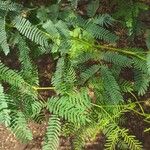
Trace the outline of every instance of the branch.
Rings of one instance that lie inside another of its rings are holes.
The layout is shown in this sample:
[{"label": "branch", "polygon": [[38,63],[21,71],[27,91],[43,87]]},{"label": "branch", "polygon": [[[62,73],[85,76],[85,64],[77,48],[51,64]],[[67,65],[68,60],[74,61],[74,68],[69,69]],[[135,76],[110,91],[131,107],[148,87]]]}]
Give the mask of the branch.
[{"label": "branch", "polygon": [[54,90],[56,88],[52,87],[37,87],[33,86],[31,87],[35,90]]}]

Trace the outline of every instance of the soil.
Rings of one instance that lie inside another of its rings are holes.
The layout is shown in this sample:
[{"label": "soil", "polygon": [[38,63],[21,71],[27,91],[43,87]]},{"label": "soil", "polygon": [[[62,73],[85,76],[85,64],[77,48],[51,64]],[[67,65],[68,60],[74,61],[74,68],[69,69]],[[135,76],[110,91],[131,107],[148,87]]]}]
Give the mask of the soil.
[{"label": "soil", "polygon": [[[46,123],[38,124],[34,123],[30,123],[29,126],[33,134],[33,140],[27,144],[24,144],[20,142],[15,137],[7,128],[1,125],[0,126],[0,134],[3,136],[0,136],[0,150],[42,150],[42,142],[43,142],[46,129]],[[90,142],[86,144],[85,149],[86,150],[103,150],[104,147],[105,137],[101,135],[100,134],[95,142]],[[70,138],[61,137],[60,140],[60,147],[57,149],[62,150],[72,150],[71,146],[71,142]]]},{"label": "soil", "polygon": [[129,112],[131,113],[127,113],[126,116],[126,120],[124,120],[128,123],[124,126],[128,129],[129,129],[130,134],[135,135],[137,139],[143,143],[144,150],[150,150],[150,134],[145,132],[144,133],[144,129],[148,127],[150,125],[148,124],[144,122],[143,123],[143,118],[140,116],[136,114]]}]

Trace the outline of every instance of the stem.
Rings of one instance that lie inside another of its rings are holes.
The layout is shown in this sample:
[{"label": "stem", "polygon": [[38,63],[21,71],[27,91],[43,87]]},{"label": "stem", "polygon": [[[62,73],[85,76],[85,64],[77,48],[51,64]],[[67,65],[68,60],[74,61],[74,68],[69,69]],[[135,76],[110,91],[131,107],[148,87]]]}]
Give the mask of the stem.
[{"label": "stem", "polygon": [[37,87],[33,86],[31,87],[35,90],[54,90],[56,88],[52,87]]},{"label": "stem", "polygon": [[134,52],[126,50],[123,50],[118,48],[110,47],[103,45],[97,45],[91,44],[86,41],[85,40],[74,37],[72,37],[72,39],[82,43],[84,43],[89,46],[89,47],[94,48],[97,50],[102,49],[115,52],[122,53],[124,54],[133,56],[145,61],[147,60],[143,57],[139,55],[138,56],[138,52]]},{"label": "stem", "polygon": [[[110,107],[123,106],[129,106],[131,104],[123,105],[114,105],[102,106],[92,103],[90,103],[94,106],[99,107],[99,108],[105,110],[106,113],[107,111],[104,109],[102,108],[104,107]],[[146,114],[145,113],[141,113],[133,109],[132,109],[129,107],[128,109],[142,116],[146,116]],[[130,103],[133,104],[138,103],[136,102],[134,103]],[[107,113],[107,114],[108,114],[109,113]],[[109,116],[110,116],[110,115],[109,114]],[[111,116],[111,118],[112,118],[112,117]]]},{"label": "stem", "polygon": [[128,55],[134,56],[142,60],[146,61],[147,60],[143,57],[139,55],[137,55],[137,53],[131,51],[123,50],[116,48],[106,46],[102,45],[98,45],[95,47],[99,48],[106,49],[110,51],[113,51],[121,53]]},{"label": "stem", "polygon": [[116,123],[112,117],[102,106],[94,104],[95,103],[91,103],[92,105],[98,107],[104,111],[112,121],[116,124]]},{"label": "stem", "polygon": [[145,112],[144,114],[137,111],[133,109],[130,108],[128,109],[140,115],[145,117],[146,116]]},{"label": "stem", "polygon": [[139,103],[137,98],[134,93],[130,92],[129,92],[135,99],[137,102],[137,103],[143,114],[145,114],[144,110],[140,103]]}]

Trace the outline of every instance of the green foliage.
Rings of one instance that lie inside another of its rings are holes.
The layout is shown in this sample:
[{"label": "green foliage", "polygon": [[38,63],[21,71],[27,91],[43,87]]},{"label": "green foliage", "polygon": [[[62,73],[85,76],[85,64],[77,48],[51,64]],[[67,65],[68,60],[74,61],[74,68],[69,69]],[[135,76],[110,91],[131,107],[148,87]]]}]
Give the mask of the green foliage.
[{"label": "green foliage", "polygon": [[103,59],[104,60],[108,62],[110,62],[121,67],[130,67],[132,64],[132,60],[129,58],[125,56],[115,53],[110,52],[106,52],[105,54],[104,52]]},{"label": "green foliage", "polygon": [[115,20],[108,14],[104,14],[100,15],[101,14],[97,15],[93,18],[93,22],[98,25],[103,26],[109,27],[110,26],[114,23]]},{"label": "green foliage", "polygon": [[117,143],[119,139],[119,137],[118,133],[119,135],[118,128],[114,129],[113,129],[111,133],[109,133],[109,136],[106,142],[105,147],[106,150],[115,150],[116,148],[116,143]]},{"label": "green foliage", "polygon": [[[9,1],[4,1],[0,0],[0,47],[7,56],[14,47],[17,51],[18,63],[20,67],[16,70],[9,67],[4,63],[5,61],[0,62],[0,122],[4,124],[12,130],[17,138],[25,142],[32,140],[32,134],[28,126],[29,121],[41,122],[46,119],[44,114],[50,114],[45,140],[43,144],[43,150],[56,150],[59,146],[59,139],[63,131],[61,132],[62,124],[67,127],[65,131],[70,136],[74,137],[73,142],[74,149],[78,150],[83,149],[86,142],[95,140],[99,133],[103,133],[107,139],[105,145],[106,150],[114,150],[122,144],[126,143],[129,149],[134,150],[142,150],[141,143],[135,137],[129,134],[127,129],[123,128],[121,124],[124,119],[124,114],[131,111],[141,114],[136,107],[137,102],[131,102],[135,100],[134,92],[140,96],[143,96],[148,90],[150,79],[150,65],[149,55],[143,49],[117,48],[117,42],[120,38],[112,31],[116,19],[123,18],[123,22],[129,29],[130,33],[133,33],[135,22],[141,9],[144,10],[148,8],[140,3],[132,3],[115,0],[117,4],[118,10],[114,17],[108,14],[99,14],[99,10],[100,4],[99,0],[90,1],[86,9],[88,13],[81,15],[78,9],[79,0],[69,0],[68,4],[60,0],[49,6],[42,6],[39,8],[30,8],[25,8],[19,4]],[[39,82],[37,64],[37,59],[42,54],[51,55],[55,60],[57,64],[51,80],[52,87],[40,87]],[[56,94],[46,100],[42,96],[38,91],[47,89],[54,90]],[[126,67],[134,72],[133,79],[128,80],[121,75]],[[125,100],[124,94],[132,94],[131,101]],[[149,50],[149,32],[146,41]],[[148,120],[148,114],[144,113],[141,115]]]},{"label": "green foliage", "polygon": [[66,59],[64,58],[60,58],[57,63],[56,69],[57,67],[57,69],[52,79],[52,83],[56,90],[56,92],[61,93],[59,94],[69,93],[67,92],[72,91],[76,80],[76,74],[74,69],[68,61],[66,57]]},{"label": "green foliage", "polygon": [[0,17],[0,35],[1,39],[0,40],[0,44],[6,56],[8,54],[10,50],[9,51],[9,46],[7,42],[7,36],[5,30],[5,14],[1,16]]},{"label": "green foliage", "polygon": [[145,4],[141,2],[137,1],[131,1],[133,0],[129,1],[119,0],[115,0],[117,5],[117,10],[114,14],[114,17],[117,19],[121,19],[122,23],[127,27],[129,31],[129,35],[132,35],[140,31],[140,27],[139,29],[140,24],[137,19],[141,11],[147,10],[149,9],[148,5]]},{"label": "green foliage", "polygon": [[120,88],[118,84],[112,74],[107,67],[103,66],[102,65],[101,70],[102,78],[104,86],[105,89],[111,100],[110,103],[118,104],[119,103],[123,101],[123,97],[122,97]]},{"label": "green foliage", "polygon": [[142,148],[141,144],[139,143],[140,142],[134,139],[136,137],[132,135],[133,136],[129,136],[128,134],[128,130],[124,130],[126,129],[120,131],[121,136],[125,139],[124,140],[128,145],[130,149],[135,150],[141,150]]},{"label": "green foliage", "polygon": [[148,49],[150,50],[150,30],[147,30],[146,35],[146,44]]},{"label": "green foliage", "polygon": [[133,88],[133,83],[129,81],[123,80],[121,80],[120,83],[120,87],[122,92],[129,93],[131,93],[132,92],[134,87]]},{"label": "green foliage", "polygon": [[116,127],[114,130],[113,128],[109,134],[109,136],[106,142],[106,146],[105,144],[106,150],[115,150],[116,148],[116,144],[119,140],[120,136],[122,137],[125,143],[127,143],[128,147],[133,150],[141,150],[142,148],[141,144],[137,139],[136,141],[135,136],[131,135],[128,134],[128,130],[126,129],[121,129]]},{"label": "green foliage", "polygon": [[53,115],[52,117],[51,115],[50,121],[49,119],[47,130],[46,137],[45,141],[43,145],[43,150],[54,150],[58,149],[59,143],[59,138],[61,131],[61,123],[59,118],[55,115]]},{"label": "green foliage", "polygon": [[0,123],[4,124],[6,127],[10,125],[10,119],[11,121],[10,114],[10,109],[9,111],[8,106],[7,99],[8,99],[4,93],[4,91],[2,86],[0,83]]},{"label": "green foliage", "polygon": [[96,13],[96,12],[99,7],[99,0],[93,0],[95,1],[91,1],[88,6],[87,11],[87,13],[89,17],[93,17]]},{"label": "green foliage", "polygon": [[4,1],[0,0],[0,9],[3,10],[9,11],[13,11],[17,12],[21,10],[22,6],[19,4],[14,3],[8,0]]},{"label": "green foliage", "polygon": [[48,107],[49,111],[55,114],[56,114],[61,117],[70,122],[75,123],[80,125],[81,124],[86,124],[86,122],[89,122],[88,114],[88,110],[90,106],[90,100],[87,94],[84,90],[82,93],[76,92],[70,93],[70,95],[63,96],[60,98],[53,98],[49,99],[48,103]]},{"label": "green foliage", "polygon": [[[149,122],[150,120],[150,115],[149,113],[146,117],[145,122]],[[144,132],[150,132],[150,128],[149,127],[145,129]],[[148,99],[147,103],[149,103],[150,101]]]},{"label": "green foliage", "polygon": [[[142,72],[138,70],[135,72],[135,83],[134,87],[137,92],[138,90],[138,95],[144,95],[148,89],[149,85],[150,79],[149,75],[141,73]],[[138,73],[139,71],[140,73]]]},{"label": "green foliage", "polygon": [[43,32],[36,27],[34,26],[27,20],[21,16],[17,16],[14,21],[14,23],[13,21],[14,25],[18,30],[22,34],[31,40],[38,44],[42,46],[46,46],[45,47],[48,45],[47,40],[47,36],[43,33],[45,32]]},{"label": "green foliage", "polygon": [[118,37],[114,34],[102,27],[95,24],[96,23],[89,22],[87,25],[86,29],[88,33],[89,32],[94,38],[98,39],[103,40],[109,43],[115,43],[118,39]]},{"label": "green foliage", "polygon": [[92,77],[93,77],[93,75],[97,73],[99,71],[100,67],[100,65],[94,65],[84,71],[82,72],[80,76],[81,80],[80,82],[83,84],[87,81]]},{"label": "green foliage", "polygon": [[20,36],[18,36],[18,42],[19,56],[19,60],[21,63],[21,69],[20,73],[26,82],[27,82],[34,85],[34,84],[38,85],[38,75],[37,70],[35,66],[32,62],[32,59],[31,61],[29,54],[30,56],[30,50],[26,43],[26,41]]},{"label": "green foliage", "polygon": [[36,93],[36,91],[34,91],[34,90],[31,85],[30,85],[26,82],[24,80],[17,72],[10,69],[0,62],[0,80],[3,81],[4,81],[10,84],[11,85],[17,87],[15,88],[19,88],[20,92],[30,95],[34,97],[35,97]]},{"label": "green foliage", "polygon": [[147,63],[146,66],[147,64],[148,74],[150,74],[150,54],[148,54],[147,57]]},{"label": "green foliage", "polygon": [[145,60],[140,60],[136,58],[133,58],[133,62],[134,68],[139,70],[146,74],[148,73],[148,65],[147,67],[148,60],[147,62],[145,57]]},{"label": "green foliage", "polygon": [[18,111],[17,113],[13,113],[12,116],[12,123],[11,128],[14,133],[18,139],[22,140],[23,142],[27,142],[31,140],[32,140],[32,134],[28,127],[27,128],[27,123],[25,117],[23,113]]}]

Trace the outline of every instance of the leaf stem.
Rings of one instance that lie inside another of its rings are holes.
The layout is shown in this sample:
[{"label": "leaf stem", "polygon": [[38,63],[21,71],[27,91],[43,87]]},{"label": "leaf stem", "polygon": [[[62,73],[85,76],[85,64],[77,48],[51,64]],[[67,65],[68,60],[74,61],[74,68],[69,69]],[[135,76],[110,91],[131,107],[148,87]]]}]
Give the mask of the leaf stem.
[{"label": "leaf stem", "polygon": [[91,44],[87,41],[83,39],[75,38],[77,37],[72,37],[73,40],[77,40],[79,42],[84,43],[88,45],[89,45],[89,47],[97,49],[95,50],[103,49],[104,50],[116,52],[124,54],[133,56],[145,61],[146,61],[146,58],[143,57],[139,55],[138,54],[137,52],[133,52],[131,51],[125,50],[118,48],[111,47],[103,45],[99,45]]},{"label": "leaf stem", "polygon": [[37,87],[33,86],[31,87],[35,90],[54,90],[56,88],[52,87]]}]

